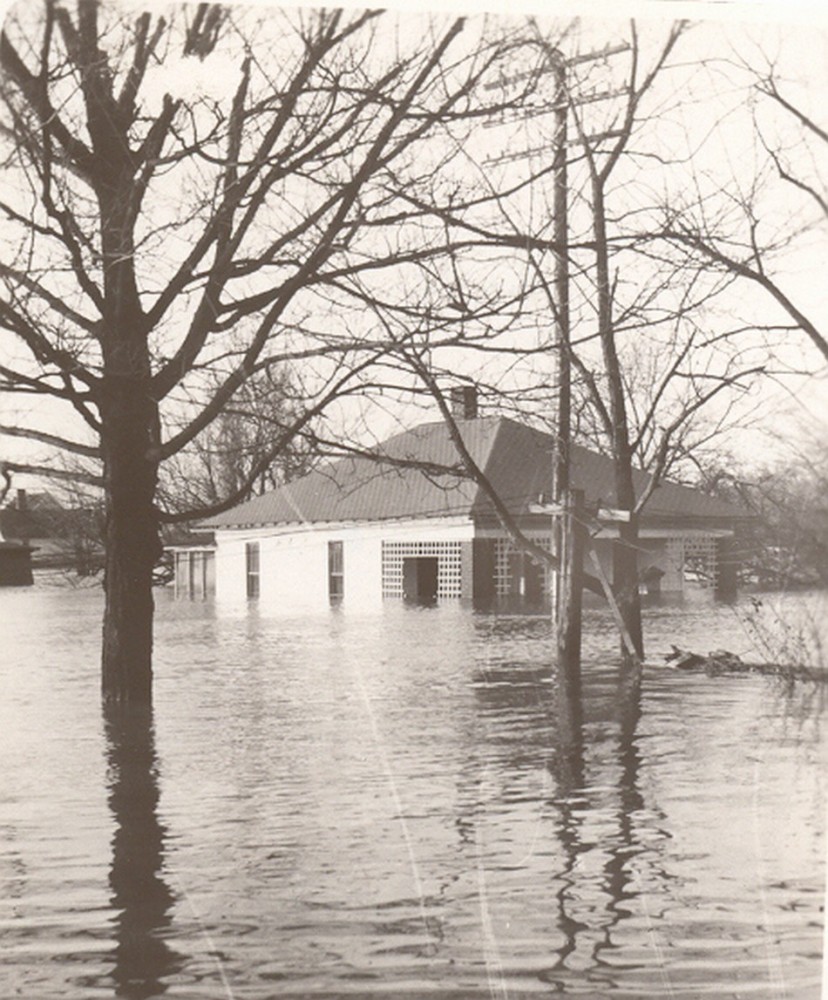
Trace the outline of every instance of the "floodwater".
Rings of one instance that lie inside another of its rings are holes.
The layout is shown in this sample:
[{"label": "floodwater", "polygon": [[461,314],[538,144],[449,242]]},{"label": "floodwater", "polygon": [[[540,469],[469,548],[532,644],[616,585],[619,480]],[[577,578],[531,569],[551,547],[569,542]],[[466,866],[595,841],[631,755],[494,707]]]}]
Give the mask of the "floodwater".
[{"label": "floodwater", "polygon": [[[178,603],[159,594],[155,720],[101,718],[98,691],[99,591],[40,587],[0,591],[0,753],[0,997],[88,1000],[101,997],[263,1000],[272,997],[504,998],[529,996],[817,998],[820,994],[825,842],[824,699],[813,685],[785,689],[765,676],[714,677],[646,667],[640,689],[620,675],[610,621],[595,611],[588,618],[582,699],[563,698],[549,675],[550,629],[544,618],[483,616],[452,608],[413,610],[391,607],[373,617],[336,610],[302,618],[219,613],[211,604]],[[648,613],[649,655],[680,645],[746,651],[749,644],[732,609],[698,607]]]}]

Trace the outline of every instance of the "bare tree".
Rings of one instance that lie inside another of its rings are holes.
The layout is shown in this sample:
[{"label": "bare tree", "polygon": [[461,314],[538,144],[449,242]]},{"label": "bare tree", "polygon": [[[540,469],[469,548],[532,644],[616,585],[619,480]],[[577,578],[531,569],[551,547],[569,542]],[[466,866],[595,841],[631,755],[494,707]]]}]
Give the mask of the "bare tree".
[{"label": "bare tree", "polygon": [[[534,24],[525,34],[526,51],[539,53],[545,73],[538,76],[539,86],[500,128],[515,128],[508,153],[486,163],[486,177],[462,190],[455,188],[440,203],[440,215],[449,232],[486,234],[490,254],[510,251],[509,268],[485,270],[478,252],[473,262],[465,250],[442,259],[443,271],[434,283],[429,300],[419,307],[420,353],[403,352],[433,394],[457,379],[458,370],[483,383],[488,396],[554,426],[555,397],[562,393],[561,364],[555,373],[548,359],[555,354],[572,369],[572,435],[611,456],[615,470],[613,506],[622,510],[614,551],[613,582],[627,652],[640,659],[643,646],[637,572],[638,520],[656,488],[687,456],[745,417],[735,403],[766,372],[767,354],[740,345],[744,323],[738,315],[717,315],[716,306],[736,278],[659,244],[661,203],[644,167],[663,175],[684,169],[677,152],[672,159],[659,145],[658,130],[685,97],[670,81],[682,61],[676,54],[688,26],[673,24],[656,44],[642,45],[635,23],[622,35],[604,39],[590,55],[576,31]],[[566,146],[569,221],[566,254],[570,275],[567,300],[562,308],[556,212],[560,212],[561,142]],[[494,283],[480,274],[496,275],[502,289],[497,319],[481,325],[482,306]],[[429,328],[443,333],[450,323],[464,330],[446,350],[430,339]],[[565,100],[570,118],[569,138],[561,137],[551,112]],[[412,324],[386,309],[384,319],[399,335]],[[563,311],[569,313],[569,336],[565,343],[553,335]],[[649,486],[642,492],[634,486],[637,468],[650,472]],[[570,66],[562,98],[554,69]],[[518,132],[527,119],[533,121],[529,140]],[[513,532],[523,550],[544,559]],[[498,175],[514,176],[510,186]]]},{"label": "bare tree", "polygon": [[[158,497],[163,519],[169,522],[192,520],[194,511],[219,508],[273,488],[309,471],[315,457],[313,421],[304,421],[307,399],[285,367],[273,367],[262,371],[248,379],[215,420],[184,449],[165,463],[161,470]],[[300,431],[293,428],[301,420],[303,425]]]},{"label": "bare tree", "polygon": [[743,573],[750,582],[762,588],[777,590],[807,587],[824,587],[828,582],[828,506],[825,499],[828,488],[828,452],[824,438],[809,437],[808,429],[803,427],[798,448],[788,449],[784,459],[759,467],[747,467],[737,460],[720,456],[698,463],[697,480],[708,492],[741,505],[755,515],[741,538],[740,559]]},{"label": "bare tree", "polygon": [[[99,465],[105,495],[106,543],[103,691],[107,701],[147,701],[151,698],[152,569],[160,553],[157,495],[160,465],[197,440],[254,374],[282,363],[302,364],[309,399],[262,459],[268,461],[332,401],[364,390],[373,361],[387,348],[360,328],[357,279],[394,288],[390,273],[423,266],[445,251],[445,232],[429,223],[428,205],[400,219],[403,194],[428,200],[433,178],[451,165],[437,140],[497,108],[500,94],[480,95],[513,45],[507,37],[488,41],[483,20],[470,29],[464,19],[419,19],[415,26],[380,12],[277,11],[256,22],[252,12],[206,4],[133,18],[96,0],[20,6],[0,37],[3,150],[8,181],[0,209],[5,219],[0,326],[10,347],[0,371],[3,389],[60,403],[77,419],[61,418],[62,434],[33,425],[15,430]],[[242,492],[262,473],[261,463],[254,463]]]},{"label": "bare tree", "polygon": [[751,179],[740,185],[729,183],[727,199],[698,185],[663,208],[662,237],[687,252],[690,259],[701,260],[718,272],[734,276],[749,287],[761,289],[768,305],[774,304],[792,322],[792,330],[802,331],[821,356],[821,362],[828,361],[828,335],[822,319],[791,284],[784,262],[794,256],[824,255],[824,242],[828,217],[828,193],[825,180],[828,163],[828,131],[818,118],[822,89],[796,90],[773,61],[767,60],[764,65],[754,56],[750,63],[739,62],[748,79],[746,98],[753,110],[753,131],[762,156]]}]

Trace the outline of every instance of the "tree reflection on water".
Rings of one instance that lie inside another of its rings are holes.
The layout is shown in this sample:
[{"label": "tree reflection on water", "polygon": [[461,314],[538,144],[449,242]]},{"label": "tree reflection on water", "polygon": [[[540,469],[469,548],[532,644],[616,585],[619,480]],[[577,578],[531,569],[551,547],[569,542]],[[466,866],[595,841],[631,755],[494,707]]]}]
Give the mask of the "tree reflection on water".
[{"label": "tree reflection on water", "polygon": [[557,836],[562,849],[564,864],[556,874],[559,885],[556,894],[558,927],[564,939],[553,965],[541,975],[543,979],[563,989],[569,958],[576,952],[581,936],[592,940],[589,963],[596,981],[613,976],[613,965],[604,960],[602,952],[618,947],[613,938],[621,923],[635,914],[629,904],[638,894],[630,861],[645,850],[635,830],[634,816],[645,805],[637,783],[641,762],[636,733],[641,711],[641,671],[639,667],[621,666],[613,690],[614,720],[617,726],[618,770],[613,790],[618,806],[612,811],[616,830],[603,847],[605,855],[598,884],[607,900],[604,914],[598,914],[588,923],[575,918],[570,911],[577,907],[580,899],[578,862],[580,855],[594,852],[596,845],[582,835],[590,805],[586,762],[588,747],[584,732],[585,698],[579,677],[572,678],[563,670],[554,673],[555,734],[551,767],[557,790]]},{"label": "tree reflection on water", "polygon": [[111,976],[115,984],[115,996],[138,1000],[158,996],[166,992],[165,979],[181,969],[184,960],[165,943],[163,931],[171,925],[171,910],[176,898],[162,876],[166,830],[158,817],[158,780],[152,716],[150,710],[108,705],[104,711],[107,746],[109,805],[115,825],[109,882],[112,891],[111,902],[117,913],[115,963]]},{"label": "tree reflection on water", "polygon": [[[487,663],[474,674],[475,701],[489,722],[488,739],[497,741],[509,774],[545,769],[553,785],[544,812],[558,849],[553,852],[548,900],[555,936],[549,964],[538,974],[540,979],[564,993],[586,980],[607,991],[617,985],[619,966],[611,954],[622,946],[624,922],[637,923],[642,909],[635,902],[642,892],[642,874],[650,894],[667,875],[657,864],[646,864],[654,843],[651,829],[641,830],[661,811],[652,803],[646,803],[640,789],[642,755],[637,734],[642,711],[642,671],[639,667],[590,663],[584,676],[525,661],[506,659]],[[473,837],[480,810],[474,803],[489,794],[469,777],[464,783],[462,831]],[[497,623],[497,632],[508,634],[509,623]]]},{"label": "tree reflection on water", "polygon": [[[549,619],[466,615],[458,609],[389,610],[380,618],[337,613],[323,619],[218,616],[208,609],[171,607],[162,633],[166,651],[155,719],[109,714],[101,727],[99,679],[87,644],[99,598],[58,591],[26,595],[32,613],[7,647],[2,726],[5,749],[0,824],[7,836],[0,866],[4,887],[0,997],[201,999],[219,996],[551,996],[819,996],[825,830],[824,690],[799,682],[793,690],[762,676],[717,677],[645,667],[644,678],[622,674],[608,617],[590,618],[581,692],[556,688]],[[660,608],[650,621],[653,650],[666,650],[679,632],[688,648],[718,648],[734,642],[732,611]],[[0,620],[15,624],[22,595],[0,594]]]},{"label": "tree reflection on water", "polygon": [[620,768],[618,780],[617,837],[604,866],[604,888],[610,900],[611,919],[604,925],[604,939],[596,943],[593,954],[596,963],[600,963],[602,950],[613,947],[612,932],[623,919],[633,916],[633,912],[625,905],[638,894],[632,887],[631,860],[644,851],[636,832],[633,818],[635,813],[643,809],[644,801],[637,785],[641,760],[635,736],[641,713],[641,668],[637,666],[622,666],[618,686],[618,753]]}]

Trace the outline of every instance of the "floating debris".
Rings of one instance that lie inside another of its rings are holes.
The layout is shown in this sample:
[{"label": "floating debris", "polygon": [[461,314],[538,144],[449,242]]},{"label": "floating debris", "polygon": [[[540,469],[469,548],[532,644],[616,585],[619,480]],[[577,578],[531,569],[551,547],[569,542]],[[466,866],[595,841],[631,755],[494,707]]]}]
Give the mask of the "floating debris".
[{"label": "floating debris", "polygon": [[757,674],[780,677],[786,680],[803,680],[817,682],[828,680],[828,675],[821,671],[814,671],[802,665],[774,663],[757,663],[745,662],[739,655],[726,650],[715,650],[704,655],[672,645],[672,651],[664,656],[665,663],[676,669],[685,670],[702,670],[710,676],[716,676],[724,674]]}]

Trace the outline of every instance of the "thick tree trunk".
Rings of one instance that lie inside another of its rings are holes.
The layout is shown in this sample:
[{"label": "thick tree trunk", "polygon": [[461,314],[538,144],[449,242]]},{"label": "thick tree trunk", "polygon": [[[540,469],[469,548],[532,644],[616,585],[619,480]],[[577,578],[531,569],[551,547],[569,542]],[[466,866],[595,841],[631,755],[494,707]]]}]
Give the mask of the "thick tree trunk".
[{"label": "thick tree trunk", "polygon": [[558,580],[556,618],[557,657],[559,670],[569,674],[573,687],[580,689],[582,618],[583,565],[586,533],[586,521],[583,490],[568,489],[564,495],[565,511],[560,538]]},{"label": "thick tree trunk", "polygon": [[639,659],[643,659],[643,633],[639,590],[638,557],[639,534],[637,517],[635,512],[636,498],[634,485],[632,456],[628,441],[627,428],[625,419],[621,424],[621,432],[615,436],[615,483],[617,504],[621,510],[629,512],[629,521],[619,523],[619,536],[613,546],[613,587],[620,614]]},{"label": "thick tree trunk", "polygon": [[102,660],[102,691],[105,702],[113,703],[150,704],[152,692],[152,646],[154,605],[152,593],[153,569],[161,554],[158,520],[154,503],[158,468],[156,457],[156,408],[140,383],[120,381],[109,388],[103,438],[106,522],[105,597]]},{"label": "thick tree trunk", "polygon": [[152,373],[146,321],[136,283],[134,225],[141,192],[129,154],[129,143],[105,66],[96,60],[97,44],[96,8],[92,4],[83,23],[87,57],[93,61],[85,79],[88,125],[98,166],[94,179],[100,212],[104,299],[100,337],[104,372],[99,391],[100,435],[104,472],[105,512],[105,603],[102,657],[102,694],[109,704],[150,705],[152,696],[153,570],[161,551],[155,502],[159,457],[159,422],[157,402],[151,391]]}]

